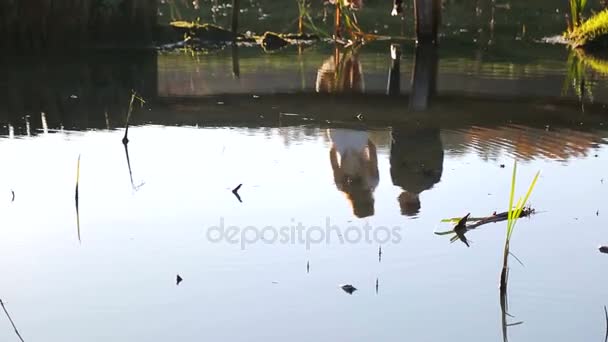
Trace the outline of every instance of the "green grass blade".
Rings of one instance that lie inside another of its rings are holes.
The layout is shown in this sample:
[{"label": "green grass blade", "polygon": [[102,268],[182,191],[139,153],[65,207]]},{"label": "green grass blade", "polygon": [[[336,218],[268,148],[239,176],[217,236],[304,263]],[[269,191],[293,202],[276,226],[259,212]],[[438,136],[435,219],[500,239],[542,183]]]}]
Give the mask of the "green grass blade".
[{"label": "green grass blade", "polygon": [[517,162],[515,159],[513,169],[511,186],[509,202],[508,209],[508,211],[507,236],[510,229],[512,223],[513,207],[513,203],[515,190],[516,176],[517,166]]}]

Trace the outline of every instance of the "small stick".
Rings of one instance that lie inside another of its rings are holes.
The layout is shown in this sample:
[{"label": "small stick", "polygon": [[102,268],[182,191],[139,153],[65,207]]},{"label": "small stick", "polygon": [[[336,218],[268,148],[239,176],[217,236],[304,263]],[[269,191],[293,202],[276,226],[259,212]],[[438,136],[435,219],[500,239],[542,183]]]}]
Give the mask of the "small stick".
[{"label": "small stick", "polygon": [[234,195],[238,200],[238,201],[242,203],[242,200],[239,194],[238,193],[239,190],[242,186],[242,184],[239,184],[237,187],[232,190],[232,192]]},{"label": "small stick", "polygon": [[130,119],[133,109],[133,105],[136,98],[139,101],[142,106],[146,102],[143,98],[138,96],[136,92],[133,89],[131,97],[127,114],[126,122],[125,127],[125,133],[122,142],[125,146],[129,141],[128,136],[128,132]]},{"label": "small stick", "polygon": [[16,334],[20,340],[21,342],[25,342],[24,341],[19,332],[15,324],[7,310],[2,300],[0,298],[0,304],[2,307],[12,326]]},{"label": "small stick", "polygon": [[11,203],[14,202],[15,198],[15,194],[14,190],[11,190],[12,196]]},{"label": "small stick", "polygon": [[76,188],[75,186],[75,203],[77,223],[77,233],[79,242],[81,242],[80,226],[79,213],[79,185],[80,165],[80,160],[81,156],[79,155],[77,163]]}]

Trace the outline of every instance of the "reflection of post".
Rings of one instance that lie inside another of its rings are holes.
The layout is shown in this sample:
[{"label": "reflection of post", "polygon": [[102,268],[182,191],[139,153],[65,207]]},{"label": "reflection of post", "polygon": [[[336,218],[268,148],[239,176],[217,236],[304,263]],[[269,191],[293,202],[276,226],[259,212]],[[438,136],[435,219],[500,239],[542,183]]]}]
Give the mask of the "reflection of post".
[{"label": "reflection of post", "polygon": [[436,83],[438,63],[437,46],[432,43],[416,44],[414,64],[414,69],[412,74],[410,102],[410,107],[412,110],[419,111],[426,110],[428,107],[432,96],[435,95],[436,89]]},{"label": "reflection of post", "polygon": [[240,77],[240,67],[238,51],[238,47],[236,41],[233,41],[232,48],[232,61],[233,75],[236,79]]},{"label": "reflection of post", "polygon": [[440,20],[441,4],[441,0],[415,0],[414,5],[416,28],[417,42],[436,42],[437,39],[438,27]]},{"label": "reflection of post", "polygon": [[389,70],[387,89],[387,95],[398,95],[400,92],[400,66],[401,50],[399,44],[392,44],[390,48],[391,60],[391,66]]}]

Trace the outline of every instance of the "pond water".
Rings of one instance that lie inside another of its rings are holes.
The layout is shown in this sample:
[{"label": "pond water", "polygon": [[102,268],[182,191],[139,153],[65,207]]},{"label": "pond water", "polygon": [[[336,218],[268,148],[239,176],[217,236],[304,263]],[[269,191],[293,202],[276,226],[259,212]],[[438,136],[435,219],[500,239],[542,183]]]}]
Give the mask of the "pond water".
[{"label": "pond water", "polygon": [[[199,56],[176,53],[103,52],[45,59],[2,57],[0,87],[0,252],[0,297],[25,341],[262,341],[269,340],[370,341],[419,340],[601,341],[608,328],[603,306],[608,305],[608,256],[597,249],[608,244],[608,89],[605,75],[582,63],[583,73],[572,75],[568,49],[514,36],[479,45],[468,32],[458,30],[442,40],[439,49],[416,48],[411,41],[373,43],[354,50],[320,44],[302,49],[291,47],[269,55],[256,48],[227,49]],[[514,160],[518,160],[516,194],[523,195],[537,170],[542,173],[529,201],[536,213],[519,221],[512,238],[507,310],[501,310],[499,284],[507,222],[488,224],[466,234],[470,246],[435,233],[452,228],[441,219],[465,216],[484,217],[507,210]],[[147,101],[134,105],[126,147],[122,142],[132,88]],[[0,311],[0,341],[19,340],[4,312]],[[340,287],[347,284],[358,289],[350,294]]]}]

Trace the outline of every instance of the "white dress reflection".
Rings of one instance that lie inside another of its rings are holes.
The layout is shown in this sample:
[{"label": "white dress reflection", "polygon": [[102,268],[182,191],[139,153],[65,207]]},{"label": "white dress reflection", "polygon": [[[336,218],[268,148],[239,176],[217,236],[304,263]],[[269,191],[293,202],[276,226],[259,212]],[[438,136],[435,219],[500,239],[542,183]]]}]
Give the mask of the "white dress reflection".
[{"label": "white dress reflection", "polygon": [[373,193],[379,182],[379,177],[377,161],[377,153],[375,145],[369,138],[368,132],[348,129],[329,129],[328,134],[332,144],[330,152],[330,160],[333,172],[334,180],[337,189],[345,194],[353,209],[354,215],[359,218],[367,217],[374,214],[374,202]]}]

